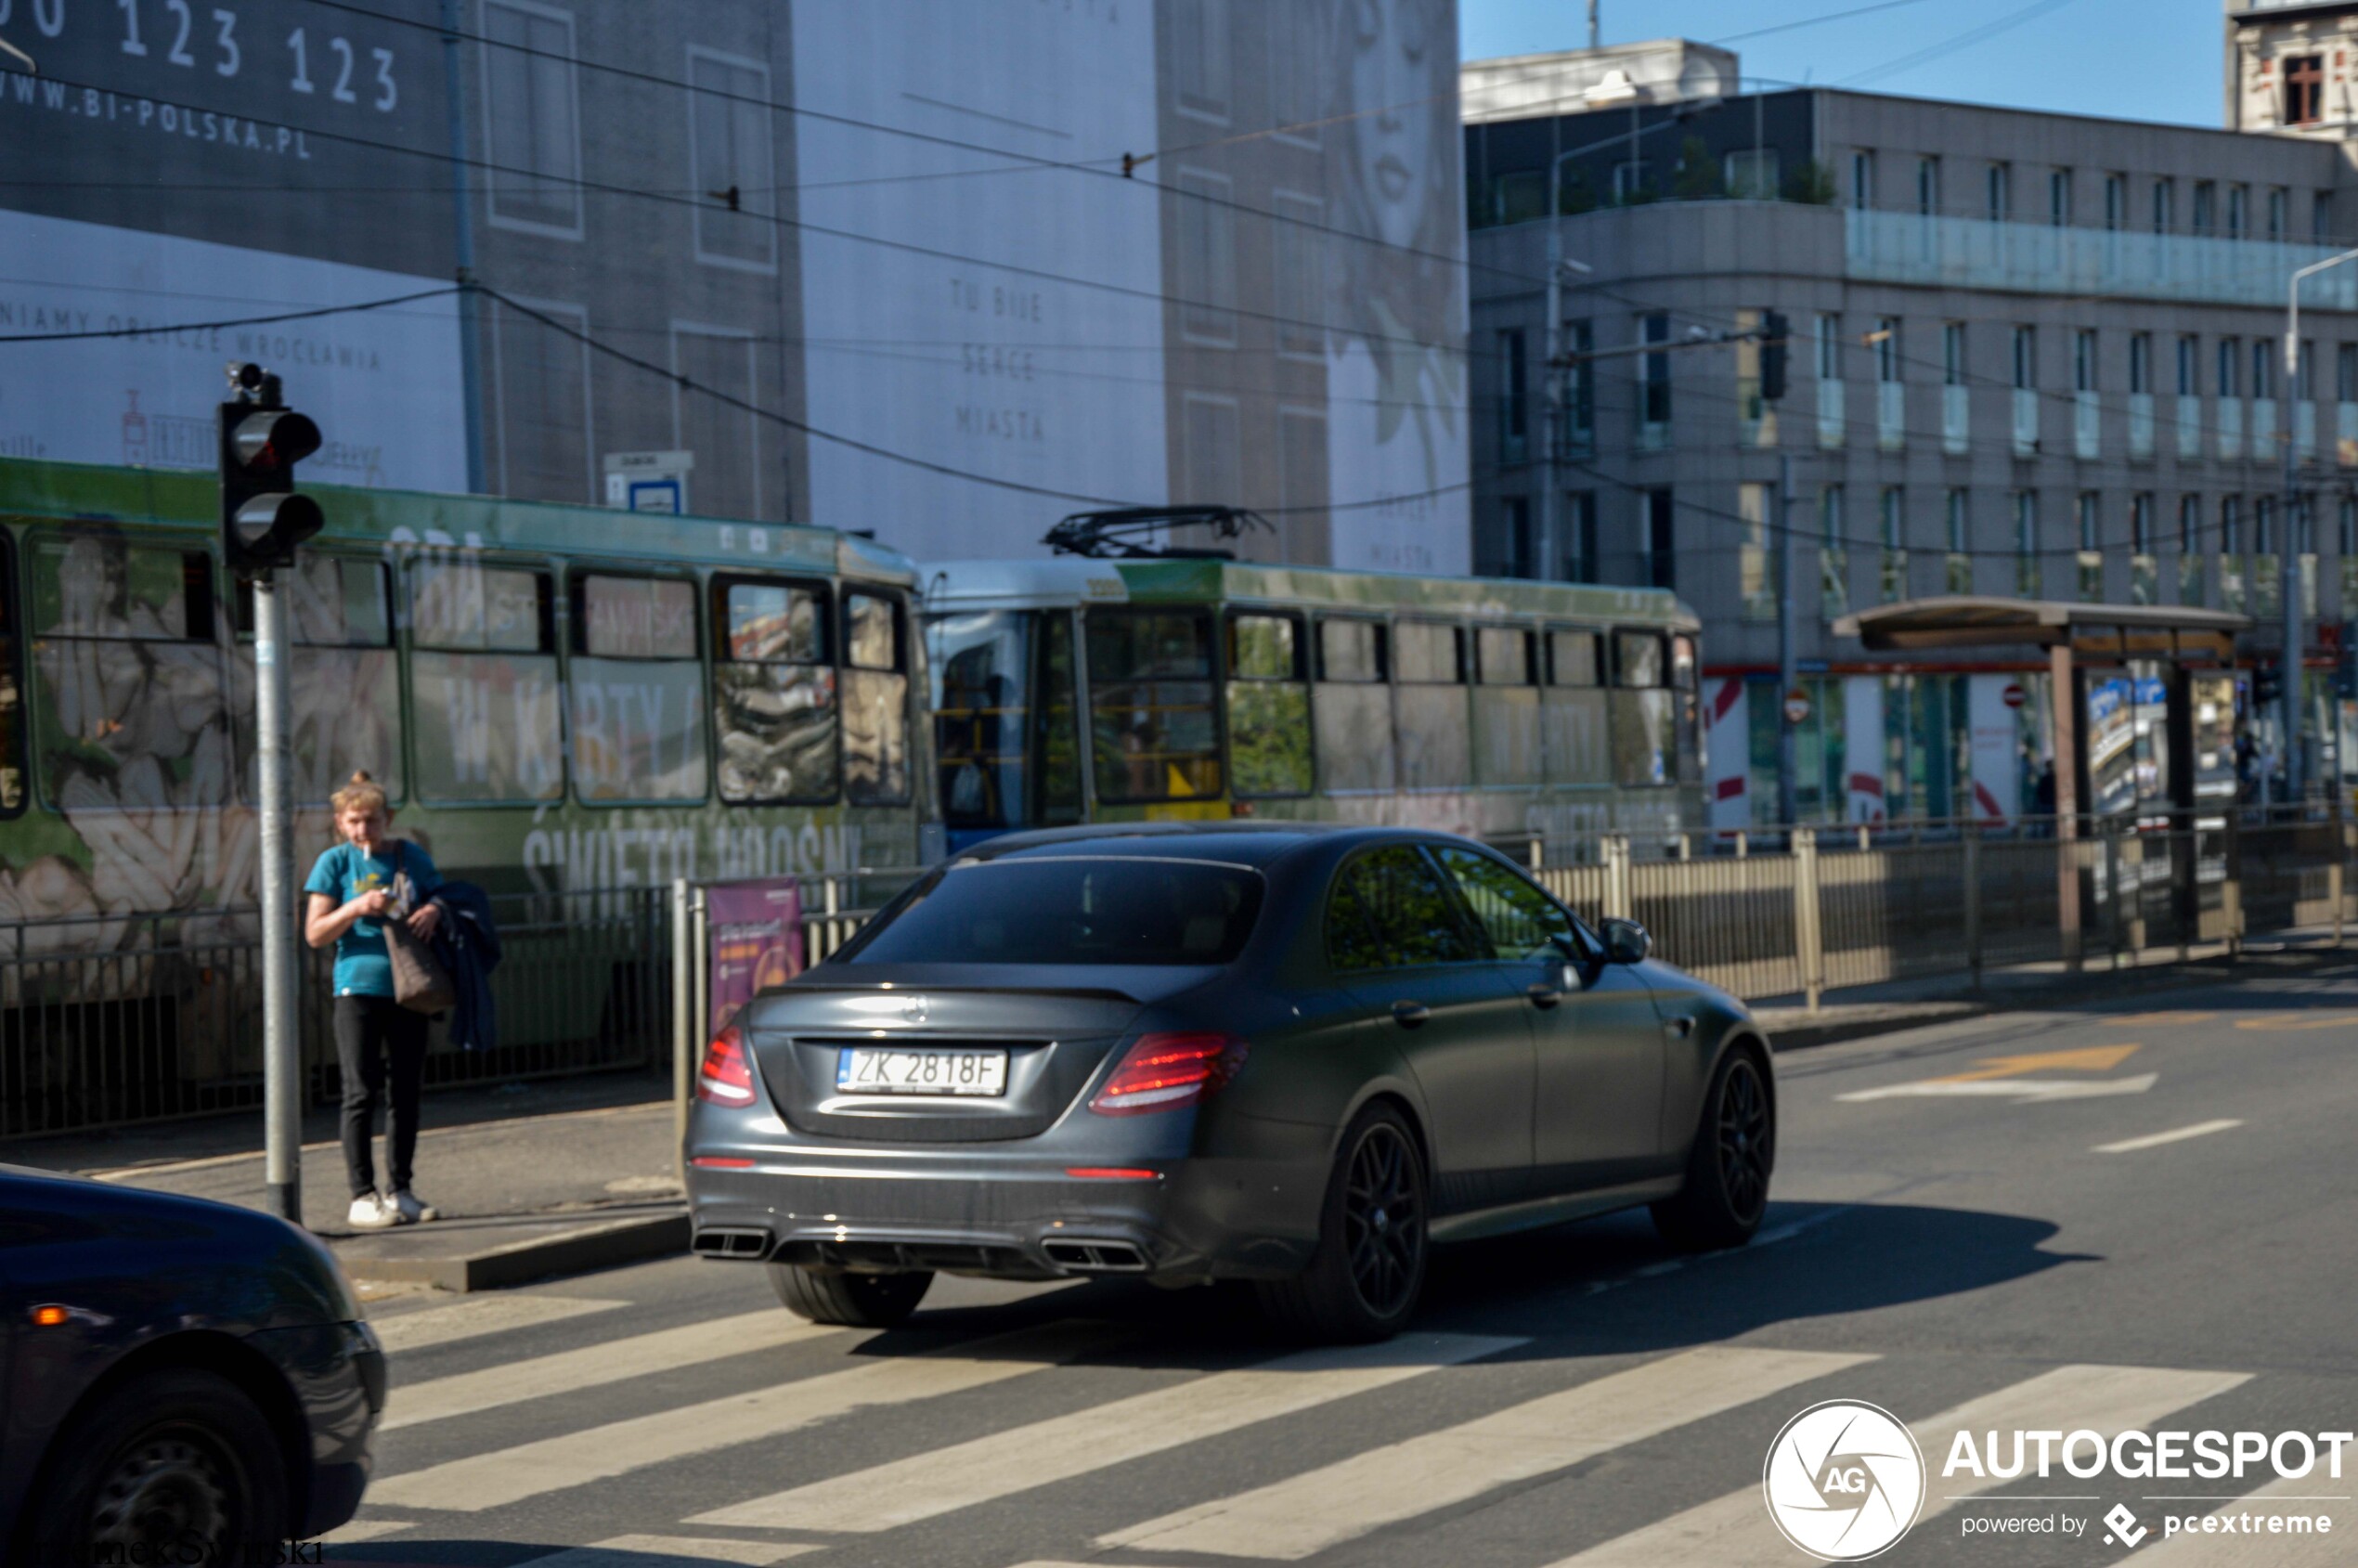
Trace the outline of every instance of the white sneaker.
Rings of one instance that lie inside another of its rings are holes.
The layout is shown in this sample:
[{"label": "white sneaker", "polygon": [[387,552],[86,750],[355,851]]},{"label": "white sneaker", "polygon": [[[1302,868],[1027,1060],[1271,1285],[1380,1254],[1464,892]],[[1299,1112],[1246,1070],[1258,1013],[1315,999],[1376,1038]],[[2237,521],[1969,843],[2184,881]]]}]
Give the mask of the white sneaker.
[{"label": "white sneaker", "polygon": [[394,1193],[384,1201],[395,1215],[395,1224],[412,1224],[429,1222],[438,1219],[439,1212],[435,1207],[424,1203],[407,1188]]},{"label": "white sneaker", "polygon": [[381,1199],[377,1194],[372,1192],[354,1198],[348,1214],[348,1224],[356,1228],[369,1229],[388,1228],[402,1222],[399,1213],[395,1206]]}]

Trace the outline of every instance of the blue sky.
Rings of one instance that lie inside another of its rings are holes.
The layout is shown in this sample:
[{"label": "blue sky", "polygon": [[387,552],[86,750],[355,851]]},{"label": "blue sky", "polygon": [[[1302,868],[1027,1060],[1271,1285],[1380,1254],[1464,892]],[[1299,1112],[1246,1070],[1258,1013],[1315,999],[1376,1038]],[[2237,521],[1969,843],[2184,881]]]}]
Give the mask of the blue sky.
[{"label": "blue sky", "polygon": [[[1732,43],[1747,76],[2020,107],[2214,126],[2222,120],[2222,7],[2218,0],[1911,0],[1888,9]],[[1857,8],[1872,0],[1601,0],[1603,37],[1607,44],[1676,35],[1706,42]],[[1586,44],[1586,0],[1459,0],[1463,58],[1539,52]],[[1910,69],[1885,70],[1907,58],[2028,11],[2023,20],[1978,42],[1967,42]]]}]

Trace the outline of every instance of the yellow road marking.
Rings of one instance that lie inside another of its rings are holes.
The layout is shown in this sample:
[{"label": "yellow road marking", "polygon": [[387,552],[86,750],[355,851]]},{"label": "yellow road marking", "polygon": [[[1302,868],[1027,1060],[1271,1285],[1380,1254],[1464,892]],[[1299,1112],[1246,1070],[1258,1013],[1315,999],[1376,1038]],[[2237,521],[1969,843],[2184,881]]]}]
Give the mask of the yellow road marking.
[{"label": "yellow road marking", "polygon": [[2129,1043],[1984,1059],[1971,1071],[1932,1080],[1937,1082],[1964,1082],[2015,1076],[2022,1073],[2060,1069],[2104,1072],[2118,1066],[2142,1046]]},{"label": "yellow road marking", "polygon": [[2163,1011],[2109,1017],[2099,1020],[2105,1027],[2191,1025],[2213,1020],[2218,1015],[2212,1012],[2192,1011],[2174,1012]]},{"label": "yellow road marking", "polygon": [[2271,1016],[2238,1020],[2235,1026],[2238,1030],[2259,1031],[2282,1031],[2317,1030],[2358,1025],[2358,1015],[2339,1015],[2322,1018],[2299,1017]]}]

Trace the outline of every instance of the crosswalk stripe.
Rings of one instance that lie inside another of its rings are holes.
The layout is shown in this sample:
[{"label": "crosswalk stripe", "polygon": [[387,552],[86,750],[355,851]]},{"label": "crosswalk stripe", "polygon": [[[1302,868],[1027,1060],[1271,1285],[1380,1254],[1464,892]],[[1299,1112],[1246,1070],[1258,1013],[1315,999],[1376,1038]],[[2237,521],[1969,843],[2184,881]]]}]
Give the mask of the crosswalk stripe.
[{"label": "crosswalk stripe", "polygon": [[[2248,1374],[2110,1366],[2065,1366],[1911,1424],[1928,1464],[1926,1493],[1917,1527],[1948,1509],[1953,1500],[2013,1484],[2004,1480],[1939,1474],[1958,1432],[2086,1428],[2106,1435],[2144,1427],[2173,1411],[2215,1396],[2248,1380]],[[1793,1562],[1796,1555],[1770,1521],[1759,1484],[1755,1484],[1562,1560],[1550,1568],[1736,1568]]]},{"label": "crosswalk stripe", "polygon": [[518,1328],[539,1327],[581,1315],[620,1308],[629,1303],[620,1301],[531,1295],[508,1296],[496,1293],[473,1296],[453,1304],[370,1320],[382,1346],[393,1354]]},{"label": "crosswalk stripe", "polygon": [[817,1544],[789,1544],[719,1538],[698,1538],[649,1535],[628,1535],[529,1560],[518,1568],[680,1568],[688,1563],[723,1563],[762,1568],[805,1553],[824,1549]]},{"label": "crosswalk stripe", "polygon": [[876,1359],[852,1367],[547,1438],[379,1480],[370,1489],[371,1503],[473,1512],[623,1474],[641,1468],[782,1434],[862,1408],[903,1404],[974,1389],[1081,1358],[1118,1341],[1126,1332],[1114,1326],[1064,1322],[969,1342],[949,1352]]},{"label": "crosswalk stripe", "polygon": [[1422,1333],[1374,1346],[1318,1350],[1289,1355],[1253,1367],[1205,1375],[1179,1384],[694,1516],[685,1523],[855,1532],[881,1531],[997,1499],[1372,1390],[1526,1343],[1520,1338]]},{"label": "crosswalk stripe", "polygon": [[674,1328],[406,1386],[395,1382],[379,1431],[390,1431],[566,1392],[609,1384],[656,1372],[752,1354],[842,1332],[798,1319],[779,1308]]},{"label": "crosswalk stripe", "polygon": [[[2164,1568],[2347,1568],[2352,1550],[2346,1536],[2352,1523],[2349,1481],[2331,1479],[2321,1467],[2306,1476],[2279,1480],[2218,1508],[2221,1517],[2256,1510],[2264,1520],[2261,1531],[2252,1535],[2182,1533],[2166,1536],[2155,1508],[2165,1508],[2181,1514],[2203,1512],[2200,1504],[2183,1500],[2141,1506],[2135,1510],[2151,1534],[2132,1561],[2139,1564],[2153,1563]],[[2331,1515],[2334,1530],[2329,1534],[2269,1533],[2264,1519],[2293,1514]]]},{"label": "crosswalk stripe", "polygon": [[354,1520],[318,1537],[322,1544],[331,1546],[356,1545],[389,1536],[414,1528],[416,1521],[374,1520],[365,1521]]},{"label": "crosswalk stripe", "polygon": [[1098,1538],[1098,1546],[1294,1561],[1380,1529],[1587,1459],[1805,1382],[1872,1361],[1871,1355],[1707,1346],[1652,1362],[1449,1428],[1372,1450],[1258,1489],[1205,1503]]}]

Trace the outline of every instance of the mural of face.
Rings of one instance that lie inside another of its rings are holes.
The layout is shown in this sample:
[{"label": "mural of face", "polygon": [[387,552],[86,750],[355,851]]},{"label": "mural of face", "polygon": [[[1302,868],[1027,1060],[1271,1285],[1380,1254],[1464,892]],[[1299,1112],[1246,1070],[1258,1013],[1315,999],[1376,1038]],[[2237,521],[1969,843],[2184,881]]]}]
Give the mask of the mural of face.
[{"label": "mural of face", "polygon": [[1446,80],[1436,83],[1436,65],[1446,63],[1434,51],[1444,6],[1432,0],[1345,0],[1342,42],[1350,62],[1353,102],[1361,112],[1352,122],[1354,170],[1379,237],[1389,245],[1406,247],[1416,243],[1429,206],[1439,194],[1432,129],[1433,117],[1451,106],[1425,101],[1448,89]]}]

